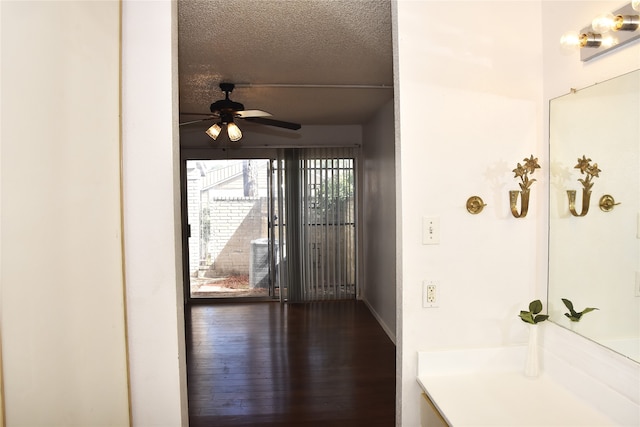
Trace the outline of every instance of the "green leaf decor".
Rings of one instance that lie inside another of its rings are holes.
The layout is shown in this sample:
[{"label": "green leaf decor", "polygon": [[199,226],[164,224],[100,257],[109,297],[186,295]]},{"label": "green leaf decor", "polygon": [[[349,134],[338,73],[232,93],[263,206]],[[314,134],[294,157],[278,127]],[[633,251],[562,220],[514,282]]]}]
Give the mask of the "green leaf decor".
[{"label": "green leaf decor", "polygon": [[588,307],[580,312],[575,311],[573,304],[570,300],[563,298],[562,297],[562,301],[569,311],[569,313],[565,313],[563,314],[573,322],[579,322],[582,316],[587,313],[599,309],[594,307]]},{"label": "green leaf decor", "polygon": [[529,311],[521,310],[519,316],[524,322],[532,324],[536,324],[543,321],[547,320],[549,316],[543,314],[539,314],[543,308],[542,302],[539,300],[533,300],[529,305]]}]

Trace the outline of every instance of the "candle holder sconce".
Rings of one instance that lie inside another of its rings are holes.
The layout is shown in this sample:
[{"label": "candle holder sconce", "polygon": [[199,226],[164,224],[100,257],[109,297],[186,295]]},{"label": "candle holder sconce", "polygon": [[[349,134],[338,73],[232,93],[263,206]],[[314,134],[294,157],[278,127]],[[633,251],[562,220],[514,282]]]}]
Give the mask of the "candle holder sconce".
[{"label": "candle holder sconce", "polygon": [[583,154],[582,159],[578,158],[578,164],[574,167],[580,170],[581,174],[585,174],[586,178],[581,178],[577,180],[582,183],[583,187],[582,192],[582,206],[580,214],[576,210],[576,190],[567,190],[567,193],[569,201],[569,209],[572,215],[578,217],[584,217],[589,211],[591,191],[593,184],[592,178],[599,177],[600,168],[599,170],[597,163],[591,164],[591,159],[586,158]]},{"label": "candle holder sconce", "polygon": [[[523,218],[527,215],[528,211],[530,195],[530,186],[537,180],[533,179],[529,179],[529,174],[533,174],[537,168],[541,168],[538,164],[538,159],[531,155],[530,158],[524,158],[524,165],[518,163],[516,169],[513,170],[516,178],[520,178],[521,182],[519,184],[521,190],[519,191],[513,190],[509,191],[510,199],[510,206],[512,214],[515,218]],[[520,212],[518,212],[517,205],[517,200],[520,195]]]}]

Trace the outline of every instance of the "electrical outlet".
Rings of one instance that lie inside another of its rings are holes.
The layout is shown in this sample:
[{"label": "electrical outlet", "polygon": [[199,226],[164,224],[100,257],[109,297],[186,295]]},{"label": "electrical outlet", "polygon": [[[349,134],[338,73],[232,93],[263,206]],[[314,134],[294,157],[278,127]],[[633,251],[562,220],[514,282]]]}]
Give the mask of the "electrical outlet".
[{"label": "electrical outlet", "polygon": [[428,284],[430,285],[427,285],[427,302],[430,303],[435,303],[436,301],[436,285],[432,284]]},{"label": "electrical outlet", "polygon": [[438,286],[437,282],[433,281],[423,281],[423,308],[437,308],[439,305],[439,299]]}]

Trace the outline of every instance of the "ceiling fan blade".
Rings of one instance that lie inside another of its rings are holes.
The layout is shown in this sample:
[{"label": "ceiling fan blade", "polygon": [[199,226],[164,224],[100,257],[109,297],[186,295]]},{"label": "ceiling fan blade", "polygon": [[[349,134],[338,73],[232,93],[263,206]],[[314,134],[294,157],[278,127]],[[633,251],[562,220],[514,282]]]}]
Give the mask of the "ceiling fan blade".
[{"label": "ceiling fan blade", "polygon": [[182,117],[183,115],[188,116],[206,116],[213,117],[212,113],[203,113],[185,112],[181,112],[179,113]]},{"label": "ceiling fan blade", "polygon": [[284,128],[294,130],[298,130],[302,127],[300,124],[282,121],[271,119],[260,117],[248,117],[244,120],[261,124],[266,125]]},{"label": "ceiling fan blade", "polygon": [[190,125],[190,124],[199,123],[215,119],[215,117],[210,117],[206,118],[189,121],[179,123],[179,126]]},{"label": "ceiling fan blade", "polygon": [[269,113],[264,111],[258,110],[242,110],[236,112],[236,115],[241,118],[265,117],[268,117],[273,116]]}]

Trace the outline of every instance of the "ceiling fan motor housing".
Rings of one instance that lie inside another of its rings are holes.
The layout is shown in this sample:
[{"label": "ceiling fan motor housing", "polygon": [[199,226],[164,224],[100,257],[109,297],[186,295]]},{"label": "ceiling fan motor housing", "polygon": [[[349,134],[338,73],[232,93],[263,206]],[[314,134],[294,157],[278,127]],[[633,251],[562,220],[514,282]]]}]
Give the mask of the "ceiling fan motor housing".
[{"label": "ceiling fan motor housing", "polygon": [[234,89],[235,85],[231,83],[221,83],[220,86],[221,90],[225,93],[225,99],[217,101],[211,104],[210,109],[211,112],[219,115],[223,123],[231,122],[238,111],[244,111],[244,105],[240,103],[229,100],[229,95]]},{"label": "ceiling fan motor housing", "polygon": [[240,103],[232,101],[228,99],[223,99],[225,100],[220,100],[215,102],[210,105],[210,111],[215,114],[219,114],[221,118],[224,114],[229,114],[233,117],[237,111],[244,111],[244,105]]}]

